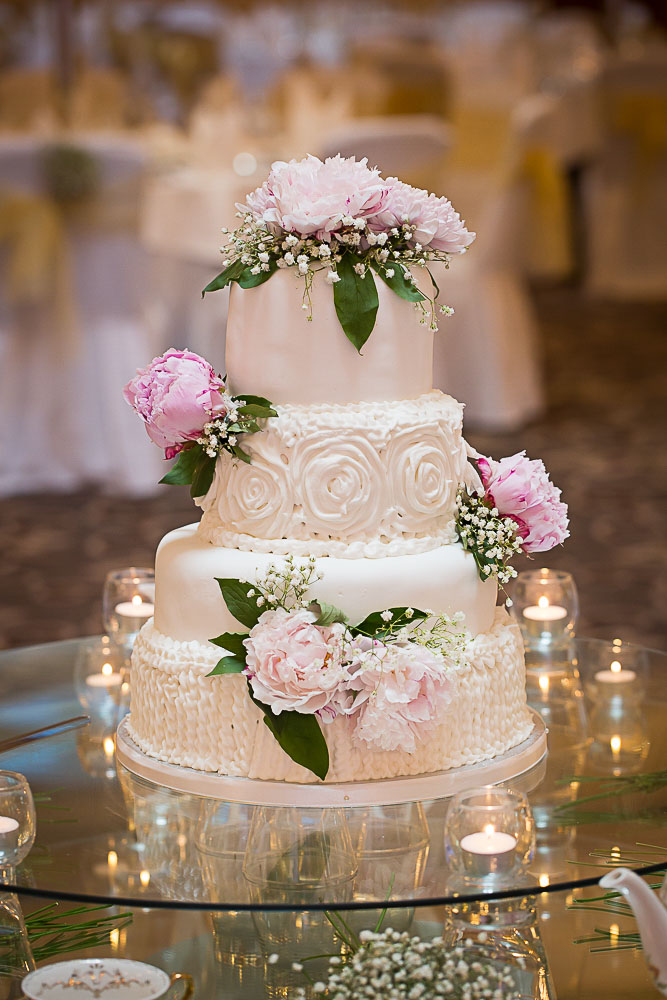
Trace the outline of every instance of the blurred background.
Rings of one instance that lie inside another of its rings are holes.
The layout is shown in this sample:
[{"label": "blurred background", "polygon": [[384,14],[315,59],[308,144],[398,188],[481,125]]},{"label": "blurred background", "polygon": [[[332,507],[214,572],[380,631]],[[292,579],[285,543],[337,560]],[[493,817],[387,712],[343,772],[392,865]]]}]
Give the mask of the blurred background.
[{"label": "blurred background", "polygon": [[666,590],[664,422],[667,288],[667,10],[663,3],[587,2],[317,0],[262,3],[93,0],[3,1],[0,17],[0,648],[101,631],[100,595],[106,571],[125,565],[152,566],[156,543],[167,530],[196,518],[186,490],[157,486],[164,464],[120,394],[136,368],[171,346],[191,348],[224,372],[225,292],[200,299],[200,290],[220,268],[220,229],[234,224],[234,203],[263,181],[273,160],[313,154],[365,155],[385,173],[448,196],[479,238],[442,278],[443,300],[457,309],[437,335],[435,385],[466,402],[466,434],[479,450],[499,457],[521,449],[543,459],[570,506],[572,537],[563,549],[548,554],[547,565],[572,571],[582,598],[582,633],[664,647]]}]

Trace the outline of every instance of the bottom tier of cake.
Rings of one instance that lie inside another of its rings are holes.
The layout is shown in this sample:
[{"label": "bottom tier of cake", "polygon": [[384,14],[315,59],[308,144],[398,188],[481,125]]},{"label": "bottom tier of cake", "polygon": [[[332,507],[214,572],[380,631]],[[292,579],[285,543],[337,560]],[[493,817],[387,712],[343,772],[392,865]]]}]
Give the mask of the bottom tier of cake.
[{"label": "bottom tier of cake", "polygon": [[[240,675],[206,677],[220,656],[220,650],[210,643],[176,641],[158,631],[150,620],[143,628],[135,644],[132,665],[132,706],[128,729],[136,743],[147,754],[164,761],[201,770],[259,779],[309,783],[317,780],[311,772],[296,764],[283,752],[263,722],[262,714],[249,698],[245,679]],[[497,608],[492,628],[470,640],[464,660],[451,674],[453,697],[446,715],[435,731],[431,730],[415,752],[374,750],[354,735],[354,722],[341,716],[323,728],[331,757],[327,781],[361,781],[427,773],[490,759],[521,743],[530,733],[533,723],[526,707],[524,654],[520,633],[503,608]]]}]

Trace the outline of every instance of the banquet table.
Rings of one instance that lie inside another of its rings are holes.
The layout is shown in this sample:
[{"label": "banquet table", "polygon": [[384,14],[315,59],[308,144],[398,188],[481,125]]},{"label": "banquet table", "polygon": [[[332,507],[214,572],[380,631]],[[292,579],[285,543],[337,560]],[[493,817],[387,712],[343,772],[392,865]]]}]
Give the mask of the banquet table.
[{"label": "banquet table", "polygon": [[[618,947],[599,955],[575,940],[612,921],[631,931],[633,922],[583,909],[575,900],[598,895],[596,885],[605,867],[621,862],[644,874],[656,873],[667,863],[667,789],[660,789],[647,798],[637,791],[605,799],[581,810],[575,802],[589,791],[585,782],[565,779],[647,774],[667,767],[667,654],[626,646],[639,664],[640,698],[625,721],[616,711],[617,725],[632,727],[630,755],[611,754],[599,704],[591,700],[591,684],[607,645],[595,639],[577,639],[566,654],[527,659],[529,703],[541,712],[548,727],[549,752],[536,767],[506,783],[528,795],[536,821],[537,847],[528,872],[513,884],[488,893],[475,886],[461,889],[449,870],[442,845],[447,798],[391,806],[334,810],[351,831],[359,866],[353,880],[318,883],[316,889],[248,881],[242,869],[253,805],[173,791],[132,774],[116,760],[113,740],[118,719],[91,718],[91,725],[0,754],[0,767],[26,775],[37,803],[37,841],[15,873],[0,873],[0,890],[15,892],[25,913],[49,900],[115,905],[134,914],[131,925],[110,936],[110,952],[194,975],[197,997],[253,998],[291,996],[300,975],[290,969],[293,959],[332,945],[329,915],[336,910],[355,928],[373,927],[386,906],[385,924],[429,937],[439,933],[453,905],[495,902],[530,907],[558,997],[652,997],[654,992],[640,953]],[[74,681],[77,659],[91,639],[80,639],[0,652],[0,735],[5,739],[82,713]],[[293,823],[302,825],[309,808],[289,807]]]}]

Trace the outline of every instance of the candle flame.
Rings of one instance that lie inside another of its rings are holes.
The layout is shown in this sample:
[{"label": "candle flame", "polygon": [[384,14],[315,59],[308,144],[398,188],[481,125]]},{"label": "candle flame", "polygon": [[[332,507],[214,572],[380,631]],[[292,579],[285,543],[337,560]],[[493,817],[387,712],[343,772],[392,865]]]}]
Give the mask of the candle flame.
[{"label": "candle flame", "polygon": [[107,756],[111,757],[114,753],[115,747],[114,741],[112,737],[106,737],[103,741],[103,746],[104,752]]},{"label": "candle flame", "polygon": [[610,668],[611,672],[616,673],[621,672],[622,667],[620,662],[617,660],[611,661]]},{"label": "candle flame", "polygon": [[539,876],[539,885],[543,888],[549,887],[550,882],[550,878],[548,874],[544,873]]},{"label": "candle flame", "polygon": [[109,868],[114,869],[118,866],[118,854],[114,851],[109,851],[107,861],[108,859],[108,864]]},{"label": "candle flame", "polygon": [[113,673],[113,667],[111,663],[105,662],[102,666],[101,671],[103,675],[108,676]]},{"label": "candle flame", "polygon": [[548,693],[550,684],[550,680],[548,675],[541,675],[538,682],[540,688],[543,693]]},{"label": "candle flame", "polygon": [[620,933],[620,929],[619,925],[614,923],[610,925],[609,929],[610,939],[610,943],[614,948],[617,944]]},{"label": "candle flame", "polygon": [[620,750],[621,746],[621,737],[618,735],[613,735],[610,740],[611,749],[614,754],[618,754]]},{"label": "candle flame", "polygon": [[142,870],[139,876],[142,887],[146,887],[149,885],[151,876],[149,870]]},{"label": "candle flame", "polygon": [[139,594],[135,594],[131,599],[131,603],[135,606],[139,606],[143,603],[142,600],[141,596]]},{"label": "candle flame", "polygon": [[483,832],[489,837],[493,836],[495,832],[495,826],[490,823],[489,824],[485,824],[483,828]]},{"label": "candle flame", "polygon": [[544,595],[539,597],[538,602],[538,606],[541,608],[547,608],[549,605],[549,601],[548,596]]}]

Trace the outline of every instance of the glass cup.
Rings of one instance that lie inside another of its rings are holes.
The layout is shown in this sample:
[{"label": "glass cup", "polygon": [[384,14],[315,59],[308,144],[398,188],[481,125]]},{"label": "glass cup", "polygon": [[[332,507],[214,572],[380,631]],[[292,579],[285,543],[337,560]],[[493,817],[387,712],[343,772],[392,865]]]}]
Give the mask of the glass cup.
[{"label": "glass cup", "polygon": [[118,645],[128,658],[138,633],[143,625],[154,614],[155,586],[155,570],[147,568],[128,567],[109,572],[106,578],[103,595],[103,610],[104,626],[112,641]]},{"label": "glass cup", "polygon": [[27,856],[33,845],[36,834],[36,820],[34,803],[30,787],[26,778],[17,772],[9,771],[0,771],[0,881],[7,876],[9,881],[14,868]]},{"label": "glass cup", "polygon": [[519,572],[511,590],[512,605],[511,612],[520,627],[527,652],[532,651],[549,656],[567,648],[574,635],[579,609],[577,590],[571,573],[544,568]]},{"label": "glass cup", "polygon": [[129,673],[122,650],[112,643],[108,634],[100,637],[91,637],[80,642],[74,669],[74,683],[79,702],[91,717],[92,723],[106,724],[116,726],[129,709]]},{"label": "glass cup", "polygon": [[445,822],[445,853],[453,881],[461,880],[466,883],[478,883],[482,888],[488,883],[490,888],[500,883],[515,884],[517,877],[525,873],[533,858],[535,847],[535,827],[531,809],[525,796],[518,791],[497,786],[486,786],[458,793],[451,799]]}]

